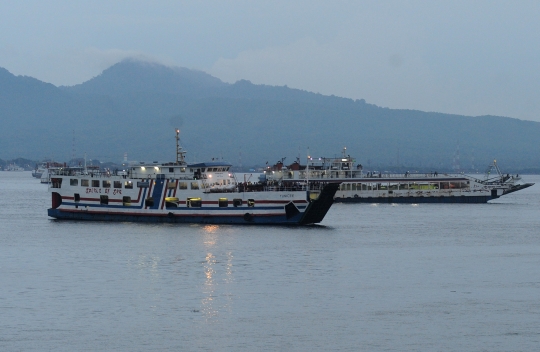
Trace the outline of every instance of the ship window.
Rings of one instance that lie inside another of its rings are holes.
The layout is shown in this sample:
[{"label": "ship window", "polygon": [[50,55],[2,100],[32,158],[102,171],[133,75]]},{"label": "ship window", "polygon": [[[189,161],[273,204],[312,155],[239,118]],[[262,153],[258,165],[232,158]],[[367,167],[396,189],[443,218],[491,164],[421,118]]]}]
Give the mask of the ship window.
[{"label": "ship window", "polygon": [[86,187],[90,186],[89,185],[89,180],[85,179],[82,179],[81,182],[81,186]]},{"label": "ship window", "polygon": [[74,196],[74,201],[76,202],[80,202],[80,195],[79,193],[75,193]]},{"label": "ship window", "polygon": [[353,183],[351,189],[351,190],[355,191],[353,190],[356,190],[356,185],[357,184]]},{"label": "ship window", "polygon": [[153,207],[154,205],[154,201],[153,197],[148,197],[145,201],[145,206],[148,207]]},{"label": "ship window", "polygon": [[233,199],[233,206],[236,207],[242,206],[242,199]]},{"label": "ship window", "polygon": [[70,179],[70,186],[78,186],[78,179]]},{"label": "ship window", "polygon": [[106,195],[100,195],[100,204],[104,205],[108,205],[108,196]]},{"label": "ship window", "polygon": [[113,186],[114,184],[114,188],[122,188],[122,182],[120,181],[114,181]]},{"label": "ship window", "polygon": [[248,202],[247,200],[248,207],[253,207],[255,206],[255,202],[254,199],[248,199]]},{"label": "ship window", "polygon": [[186,170],[186,168],[180,168],[181,173],[182,172],[185,172]]},{"label": "ship window", "polygon": [[228,199],[226,198],[219,198],[219,199],[218,203],[219,207],[228,207]]},{"label": "ship window", "polygon": [[170,189],[175,189],[176,187],[176,182],[173,180],[169,180],[168,185],[167,183],[167,188]]},{"label": "ship window", "polygon": [[199,189],[199,183],[197,182],[191,182],[191,189],[194,190]]},{"label": "ship window", "polygon": [[131,197],[127,196],[125,196],[122,198],[123,206],[131,206]]},{"label": "ship window", "polygon": [[179,182],[179,189],[185,189],[183,190],[187,189],[187,182]]},{"label": "ship window", "polygon": [[169,172],[172,173],[174,173],[174,168],[169,168]]},{"label": "ship window", "polygon": [[125,181],[124,186],[124,188],[128,189],[132,189],[133,187],[133,182],[131,181]]},{"label": "ship window", "polygon": [[111,182],[108,180],[103,180],[102,183],[102,187],[105,188],[110,188],[111,186]]},{"label": "ship window", "polygon": [[200,207],[202,206],[202,202],[201,198],[188,198],[186,203],[187,205],[187,207]]},{"label": "ship window", "polygon": [[62,178],[51,178],[51,188],[61,188],[62,180]]},{"label": "ship window", "polygon": [[99,187],[99,180],[92,180],[92,187]]}]

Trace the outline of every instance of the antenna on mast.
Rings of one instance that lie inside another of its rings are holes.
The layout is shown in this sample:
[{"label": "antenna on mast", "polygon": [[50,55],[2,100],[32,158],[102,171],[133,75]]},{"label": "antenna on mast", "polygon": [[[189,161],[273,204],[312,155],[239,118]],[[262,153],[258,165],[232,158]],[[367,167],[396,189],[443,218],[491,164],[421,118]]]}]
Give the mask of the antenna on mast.
[{"label": "antenna on mast", "polygon": [[179,139],[179,135],[180,131],[177,127],[176,130],[176,163],[177,165],[181,165],[185,164],[185,161],[184,156],[186,152],[182,150],[182,147],[180,146]]}]

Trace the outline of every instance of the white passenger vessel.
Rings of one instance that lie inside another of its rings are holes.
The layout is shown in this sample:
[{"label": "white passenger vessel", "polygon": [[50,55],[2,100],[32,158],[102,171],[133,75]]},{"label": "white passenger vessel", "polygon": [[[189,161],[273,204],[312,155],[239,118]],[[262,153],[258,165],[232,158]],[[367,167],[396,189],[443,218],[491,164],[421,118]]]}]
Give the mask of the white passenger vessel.
[{"label": "white passenger vessel", "polygon": [[41,183],[47,184],[50,183],[50,175],[55,173],[56,170],[65,169],[66,167],[66,163],[62,163],[47,161],[48,162],[43,162],[39,165],[36,165],[36,168],[32,172],[32,176],[40,179]]},{"label": "white passenger vessel", "polygon": [[16,164],[12,163],[12,164],[7,165],[4,170],[4,171],[19,172],[25,171],[25,169],[24,168],[19,166]]},{"label": "white passenger vessel", "polygon": [[223,162],[214,162],[191,164],[186,163],[184,157],[185,153],[179,145],[179,130],[176,134],[177,154],[176,161],[168,163],[147,163],[129,167],[126,171],[89,170],[85,168],[68,168],[56,170],[50,178],[49,190],[52,198],[52,206],[48,211],[48,216],[59,219],[186,223],[232,224],[270,224],[303,225],[320,223],[333,203],[335,193],[339,187],[339,182],[335,181],[322,183],[312,189],[308,187],[271,187],[256,183],[245,182],[236,179],[235,175],[229,172],[231,165]]},{"label": "white passenger vessel", "polygon": [[364,173],[361,165],[355,164],[355,160],[349,156],[344,148],[341,158],[308,158],[307,165],[301,165],[298,161],[286,167],[281,161],[266,169],[261,179],[269,184],[290,185],[309,183],[316,186],[319,182],[338,181],[341,185],[334,197],[335,202],[382,203],[484,203],[510,193],[532,186],[534,183],[522,183],[521,178],[517,175],[502,174],[495,161],[488,169],[483,179],[463,174],[415,173],[394,174],[375,172]]}]

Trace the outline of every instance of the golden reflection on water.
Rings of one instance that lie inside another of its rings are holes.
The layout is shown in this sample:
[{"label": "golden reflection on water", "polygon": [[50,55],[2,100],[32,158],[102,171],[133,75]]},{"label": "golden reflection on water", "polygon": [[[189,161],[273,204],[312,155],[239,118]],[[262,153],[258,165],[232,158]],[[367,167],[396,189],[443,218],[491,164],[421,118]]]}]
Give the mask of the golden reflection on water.
[{"label": "golden reflection on water", "polygon": [[207,320],[211,320],[218,314],[218,310],[213,306],[213,302],[215,297],[214,294],[216,287],[214,280],[215,270],[214,272],[214,267],[216,263],[216,257],[211,253],[207,253],[204,264],[204,271],[206,278],[203,288],[203,295],[206,297],[202,299],[202,311],[205,316]]},{"label": "golden reflection on water", "polygon": [[217,225],[206,225],[203,227],[204,235],[204,244],[208,247],[214,246],[216,244],[216,240],[217,238],[216,234],[220,227]]},{"label": "golden reflection on water", "polygon": [[[218,231],[220,227],[216,225],[208,225],[203,228],[204,232],[203,237],[203,243],[207,251],[203,264],[203,268],[205,276],[205,280],[202,288],[202,292],[204,297],[201,301],[201,311],[205,317],[207,322],[212,322],[216,321],[220,311],[231,309],[232,297],[226,284],[233,283],[233,256],[232,252],[225,253],[226,259],[225,264],[214,255],[212,250],[216,247],[220,238]],[[220,302],[222,297],[225,297],[226,302]]]}]

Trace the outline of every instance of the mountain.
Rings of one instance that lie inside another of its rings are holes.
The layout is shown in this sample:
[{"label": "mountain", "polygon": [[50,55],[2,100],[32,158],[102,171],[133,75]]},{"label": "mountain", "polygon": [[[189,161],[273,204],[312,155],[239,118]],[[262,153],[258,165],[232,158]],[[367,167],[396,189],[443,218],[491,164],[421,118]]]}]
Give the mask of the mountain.
[{"label": "mountain", "polygon": [[130,60],[126,60],[112,66],[104,71],[99,76],[95,77],[84,83],[70,87],[61,87],[63,90],[83,94],[104,95],[115,96],[140,92],[148,92],[174,94],[195,97],[209,89],[227,86],[222,81],[201,71],[192,70],[185,68],[173,68],[153,63]]},{"label": "mountain", "polygon": [[84,83],[69,87],[57,87],[29,77],[16,76],[0,68],[0,113],[2,124],[0,135],[0,157],[5,159],[19,157],[38,159],[47,157],[62,160],[84,156],[105,160],[120,160],[126,151],[130,159],[145,160],[172,160],[175,156],[174,128],[181,128],[182,143],[191,161],[223,158],[236,165],[265,165],[286,157],[286,164],[309,152],[312,156],[335,156],[346,146],[347,152],[369,169],[398,168],[415,168],[427,170],[449,170],[457,163],[457,147],[462,170],[483,169],[495,158],[504,171],[540,168],[540,123],[496,116],[466,116],[378,107],[363,101],[323,95],[291,88],[252,84],[244,79],[231,85],[201,71],[168,67],[158,64],[127,60],[116,64]]}]

